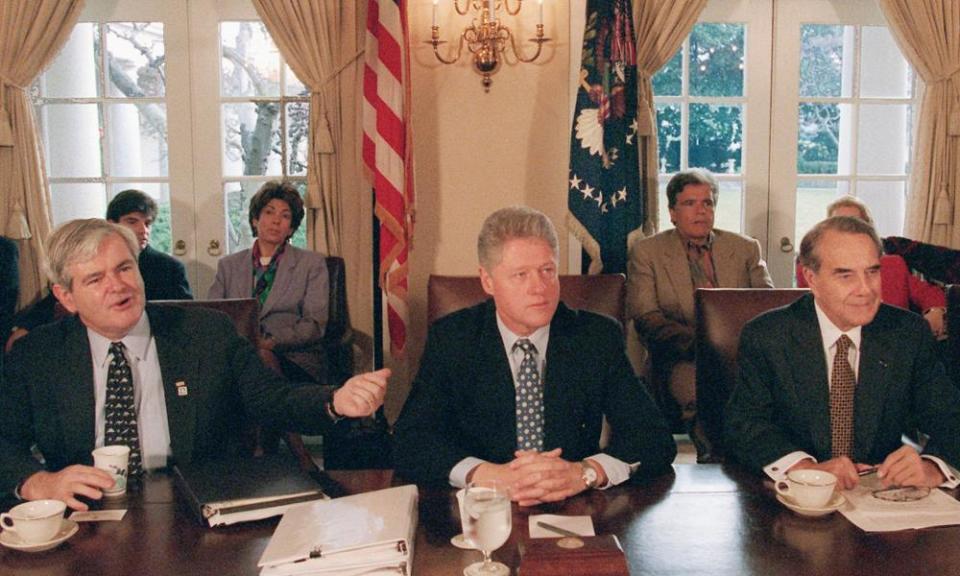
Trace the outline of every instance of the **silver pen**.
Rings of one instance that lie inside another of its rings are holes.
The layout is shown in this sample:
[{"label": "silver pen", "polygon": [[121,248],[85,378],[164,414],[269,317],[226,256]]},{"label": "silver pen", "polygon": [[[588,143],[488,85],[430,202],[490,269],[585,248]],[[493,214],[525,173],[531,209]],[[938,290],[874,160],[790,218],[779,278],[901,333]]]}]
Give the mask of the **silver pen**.
[{"label": "silver pen", "polygon": [[547,530],[564,536],[573,537],[582,537],[582,535],[567,529],[563,528],[541,521],[537,521],[538,526]]}]

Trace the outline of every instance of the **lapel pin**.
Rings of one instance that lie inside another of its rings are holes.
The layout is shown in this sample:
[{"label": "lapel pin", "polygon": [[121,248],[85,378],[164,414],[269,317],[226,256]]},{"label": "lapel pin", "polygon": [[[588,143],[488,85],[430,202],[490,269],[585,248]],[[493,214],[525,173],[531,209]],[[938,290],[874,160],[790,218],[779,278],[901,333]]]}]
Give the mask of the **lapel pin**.
[{"label": "lapel pin", "polygon": [[184,381],[176,381],[175,384],[178,396],[188,396],[188,389]]}]

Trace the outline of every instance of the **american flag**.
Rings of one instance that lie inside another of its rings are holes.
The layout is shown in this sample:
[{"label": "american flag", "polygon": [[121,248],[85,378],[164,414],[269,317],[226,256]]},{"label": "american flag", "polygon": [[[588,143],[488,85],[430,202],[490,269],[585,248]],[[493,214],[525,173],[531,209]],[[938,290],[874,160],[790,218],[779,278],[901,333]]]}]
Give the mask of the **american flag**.
[{"label": "american flag", "polygon": [[380,285],[387,298],[387,313],[392,355],[401,356],[405,348],[408,317],[406,301],[408,288],[408,254],[413,233],[413,215],[414,199],[411,131],[409,125],[410,87],[407,18],[407,0],[368,0],[367,28],[365,51],[363,119],[363,157],[372,181],[376,198],[375,212],[380,222]]}]

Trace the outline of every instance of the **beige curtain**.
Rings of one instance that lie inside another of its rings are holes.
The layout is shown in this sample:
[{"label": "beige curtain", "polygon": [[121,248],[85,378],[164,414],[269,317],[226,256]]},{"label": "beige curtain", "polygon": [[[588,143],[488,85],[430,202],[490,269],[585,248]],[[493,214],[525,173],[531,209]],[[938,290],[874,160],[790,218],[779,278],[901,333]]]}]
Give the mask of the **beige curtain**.
[{"label": "beige curtain", "polygon": [[909,205],[907,209],[906,234],[913,239],[955,248],[960,248],[960,128],[960,3],[956,0],[878,0],[900,49],[925,83],[914,147]]},{"label": "beige curtain", "polygon": [[676,52],[689,34],[708,0],[634,0],[633,13],[637,39],[638,133],[640,150],[641,174],[645,175],[643,185],[647,193],[643,234],[648,235],[657,231],[658,203],[658,147],[652,84],[652,77]]},{"label": "beige curtain", "polygon": [[46,283],[41,268],[44,255],[43,242],[51,231],[50,201],[41,148],[28,92],[29,86],[52,60],[68,39],[83,7],[84,0],[1,0],[0,5],[0,232],[18,241],[20,249],[20,306],[37,299]]},{"label": "beige curtain", "polygon": [[341,72],[357,57],[342,50],[341,28],[346,8],[341,0],[252,0],[255,8],[291,69],[310,90],[310,142],[307,165],[308,179],[307,205],[311,210],[316,250],[333,255],[341,255],[343,225],[341,168],[337,153],[343,151],[343,131],[340,102]]}]

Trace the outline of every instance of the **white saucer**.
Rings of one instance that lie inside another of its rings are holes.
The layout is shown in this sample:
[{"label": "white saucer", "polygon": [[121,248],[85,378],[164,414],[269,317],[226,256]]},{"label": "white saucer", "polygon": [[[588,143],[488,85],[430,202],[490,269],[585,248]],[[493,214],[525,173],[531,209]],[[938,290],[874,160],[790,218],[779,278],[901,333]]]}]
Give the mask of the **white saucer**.
[{"label": "white saucer", "polygon": [[461,533],[454,536],[450,539],[450,543],[455,547],[462,549],[469,550],[476,550],[475,546]]},{"label": "white saucer", "polygon": [[46,542],[29,544],[22,541],[18,534],[7,531],[3,531],[0,535],[0,544],[6,547],[27,552],[39,552],[49,550],[56,547],[71,537],[78,531],[79,527],[77,523],[68,519],[63,519],[60,529],[53,539]]},{"label": "white saucer", "polygon": [[777,500],[794,512],[803,516],[812,517],[820,517],[830,514],[843,506],[846,501],[845,497],[836,491],[830,501],[824,507],[804,507],[799,505],[779,494],[776,495]]}]

